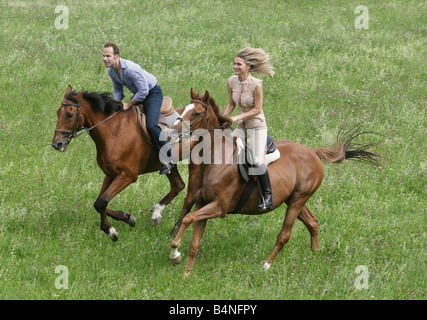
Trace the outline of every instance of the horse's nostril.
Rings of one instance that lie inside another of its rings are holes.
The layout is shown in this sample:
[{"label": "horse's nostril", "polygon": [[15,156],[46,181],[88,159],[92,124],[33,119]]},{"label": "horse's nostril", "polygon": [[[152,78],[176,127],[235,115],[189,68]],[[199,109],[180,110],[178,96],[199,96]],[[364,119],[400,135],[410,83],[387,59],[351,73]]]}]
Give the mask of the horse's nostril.
[{"label": "horse's nostril", "polygon": [[63,143],[61,142],[54,143],[56,142],[52,143],[52,147],[56,149],[56,150],[60,150],[63,146]]}]

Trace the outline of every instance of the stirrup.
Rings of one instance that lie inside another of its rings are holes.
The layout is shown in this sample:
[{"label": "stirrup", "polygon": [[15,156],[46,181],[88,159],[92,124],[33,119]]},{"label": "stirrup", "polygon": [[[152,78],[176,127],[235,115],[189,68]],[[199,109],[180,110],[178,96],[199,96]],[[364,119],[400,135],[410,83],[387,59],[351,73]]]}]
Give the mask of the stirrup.
[{"label": "stirrup", "polygon": [[274,208],[271,197],[270,195],[266,202],[264,196],[261,195],[262,203],[261,201],[258,205],[258,209],[259,208],[263,210],[269,210]]},{"label": "stirrup", "polygon": [[160,175],[163,174],[170,174],[172,169],[174,168],[175,164],[172,162],[170,162],[166,164],[163,164],[161,169],[159,173]]}]

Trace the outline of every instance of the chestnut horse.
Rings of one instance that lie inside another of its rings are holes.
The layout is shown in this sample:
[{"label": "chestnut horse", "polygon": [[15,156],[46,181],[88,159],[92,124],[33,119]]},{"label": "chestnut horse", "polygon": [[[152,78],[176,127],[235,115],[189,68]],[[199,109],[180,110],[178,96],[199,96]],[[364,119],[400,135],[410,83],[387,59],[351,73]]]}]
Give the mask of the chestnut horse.
[{"label": "chestnut horse", "polygon": [[[174,130],[174,135],[181,135],[183,131],[183,122],[193,132],[203,128],[206,129],[204,138],[211,139],[211,163],[202,163],[196,167],[196,175],[192,172],[190,167],[190,176],[188,189],[192,190],[195,206],[194,211],[187,214],[183,217],[178,231],[171,245],[172,250],[170,254],[171,263],[175,265],[181,261],[181,254],[177,251],[184,233],[188,226],[193,224],[193,235],[184,276],[189,276],[193,268],[194,262],[208,219],[217,218],[223,218],[235,209],[242,195],[246,183],[239,173],[235,139],[220,139],[221,143],[214,144],[214,129],[219,128],[229,122],[229,118],[221,116],[220,109],[207,91],[204,96],[196,94],[191,90],[191,104],[186,107],[182,113],[181,122],[177,123],[168,130]],[[361,134],[359,125],[352,130],[337,135],[336,148],[323,148],[311,149],[289,140],[275,141],[276,148],[280,151],[281,157],[268,166],[272,189],[274,209],[286,202],[287,208],[282,228],[279,234],[274,248],[264,265],[264,269],[268,269],[290,237],[292,227],[296,218],[302,221],[309,231],[311,238],[311,247],[314,251],[319,248],[318,237],[318,220],[307,207],[306,202],[320,186],[324,173],[322,161],[329,163],[340,163],[352,158],[376,164],[379,156],[367,151],[372,145],[361,145],[353,143],[353,139]],[[249,215],[263,214],[272,210],[263,210],[258,208],[260,195],[256,187],[248,200],[237,213]],[[219,153],[222,158],[222,163],[213,163],[214,156]],[[234,150],[230,154],[233,159],[226,159],[225,149]]]},{"label": "chestnut horse", "polygon": [[[81,134],[76,133],[84,128],[95,142],[97,153],[97,163],[105,175],[99,195],[95,201],[94,206],[101,216],[101,229],[114,241],[118,241],[118,232],[108,223],[107,215],[116,220],[124,221],[133,227],[136,222],[134,215],[108,209],[107,206],[112,199],[129,185],[138,180],[138,175],[150,172],[160,171],[161,166],[158,151],[153,149],[144,136],[137,121],[137,114],[134,107],[124,111],[121,102],[116,101],[107,93],[74,92],[70,85],[65,93],[63,102],[57,111],[58,120],[52,142],[52,146],[57,150],[65,152],[70,141]],[[158,225],[161,220],[161,214],[167,205],[178,195],[185,185],[175,165],[171,173],[167,175],[171,188],[169,193],[156,205],[152,218],[152,225]],[[176,154],[176,150],[172,151]]]}]

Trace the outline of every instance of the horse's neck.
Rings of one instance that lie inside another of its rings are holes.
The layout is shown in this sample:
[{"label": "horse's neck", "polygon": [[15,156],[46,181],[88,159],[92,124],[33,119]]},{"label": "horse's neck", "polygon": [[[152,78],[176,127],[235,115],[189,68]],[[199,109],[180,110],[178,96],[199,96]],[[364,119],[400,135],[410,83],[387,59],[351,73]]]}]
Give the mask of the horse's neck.
[{"label": "horse's neck", "polygon": [[220,129],[212,131],[214,132],[211,135],[211,158],[210,164],[230,164],[237,163],[237,150],[234,137],[231,134],[231,130],[227,129],[225,130]]},{"label": "horse's neck", "polygon": [[[85,120],[84,127],[87,129],[91,129],[89,132],[90,135],[96,144],[100,143],[105,144],[105,142],[111,139],[112,132],[116,127],[114,124],[113,119],[105,121],[104,123],[100,123],[105,120],[109,116],[105,116],[102,112],[95,113],[90,107],[86,107],[84,116]],[[93,129],[90,128],[94,127]]]}]

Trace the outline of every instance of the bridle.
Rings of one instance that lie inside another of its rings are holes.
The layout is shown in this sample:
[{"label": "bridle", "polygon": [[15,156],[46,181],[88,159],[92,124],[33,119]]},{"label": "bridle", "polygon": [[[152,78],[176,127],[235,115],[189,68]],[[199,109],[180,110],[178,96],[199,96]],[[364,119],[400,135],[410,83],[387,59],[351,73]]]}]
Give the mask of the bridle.
[{"label": "bridle", "polygon": [[224,124],[217,127],[213,129],[207,129],[201,134],[196,133],[194,129],[196,127],[203,122],[204,122],[204,129],[207,125],[209,120],[209,105],[200,100],[196,99],[194,99],[189,102],[191,103],[197,103],[201,105],[205,110],[206,111],[204,117],[197,120],[197,122],[190,125],[185,121],[184,121],[182,117],[179,117],[175,120],[179,120],[188,130],[188,133],[185,135],[186,139],[183,138],[183,135],[181,131],[180,138],[177,142],[178,143],[179,143],[185,140],[193,135],[199,136],[199,137],[204,135],[205,133],[214,131],[215,129],[219,129],[224,127]]},{"label": "bridle", "polygon": [[84,133],[77,134],[77,128],[78,122],[80,119],[80,103],[76,104],[72,103],[68,103],[63,101],[62,104],[62,105],[69,106],[73,106],[77,107],[77,109],[76,118],[73,126],[72,131],[56,129],[55,132],[55,133],[60,132],[58,133],[66,134],[68,135],[68,139],[67,142],[69,142],[73,139]]},{"label": "bridle", "polygon": [[204,121],[205,127],[208,123],[209,119],[209,105],[205,104],[203,101],[195,99],[194,99],[190,101],[190,104],[198,103],[199,104],[206,110],[205,114],[203,118],[199,118],[197,122],[196,123],[192,125],[188,125],[188,123],[184,121],[182,117],[178,117],[177,120],[181,121],[187,128],[191,134],[194,128],[195,127],[199,125],[200,123]]},{"label": "bridle", "polygon": [[[88,133],[93,129],[103,123],[107,121],[117,114],[117,112],[114,113],[105,119],[100,122],[89,128],[83,127],[82,129],[78,130],[77,131],[77,126],[80,119],[80,102],[76,104],[74,103],[70,103],[63,101],[61,105],[78,107],[77,108],[76,118],[73,126],[72,131],[65,130],[59,129],[55,129],[55,133],[60,133],[68,135],[67,142],[68,143],[73,139],[78,137],[85,133]],[[80,131],[84,129],[86,131],[78,133]]]}]

